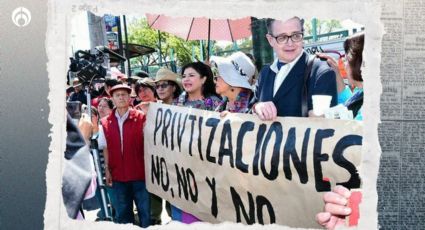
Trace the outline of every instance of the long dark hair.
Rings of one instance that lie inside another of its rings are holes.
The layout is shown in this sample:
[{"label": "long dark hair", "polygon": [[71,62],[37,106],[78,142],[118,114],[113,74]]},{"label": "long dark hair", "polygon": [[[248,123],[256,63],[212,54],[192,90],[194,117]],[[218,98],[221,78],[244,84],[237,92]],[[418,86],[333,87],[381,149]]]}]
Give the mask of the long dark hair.
[{"label": "long dark hair", "polygon": [[216,92],[215,91],[215,84],[213,78],[213,74],[211,68],[207,65],[201,62],[192,62],[182,67],[181,73],[183,76],[184,70],[188,68],[192,68],[197,72],[200,74],[201,78],[207,77],[205,78],[207,78],[202,88],[202,93],[204,97],[217,96]]},{"label": "long dark hair", "polygon": [[168,81],[168,85],[169,84],[175,87],[175,90],[173,94],[173,99],[174,99],[178,98],[182,91],[182,90],[176,82],[172,81]]},{"label": "long dark hair", "polygon": [[352,72],[352,79],[354,80],[363,82],[363,80],[361,72],[362,58],[362,54],[364,46],[364,32],[359,32],[347,38],[344,42],[344,46],[345,54]]}]

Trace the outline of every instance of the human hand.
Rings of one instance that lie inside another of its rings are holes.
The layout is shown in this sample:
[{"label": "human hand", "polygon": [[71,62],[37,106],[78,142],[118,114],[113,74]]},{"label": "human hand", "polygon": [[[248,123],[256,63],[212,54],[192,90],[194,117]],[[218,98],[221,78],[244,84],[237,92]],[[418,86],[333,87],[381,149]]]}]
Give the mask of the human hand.
[{"label": "human hand", "polygon": [[225,110],[220,113],[220,117],[223,118],[229,114],[230,114],[230,112],[226,110]]},{"label": "human hand", "polygon": [[144,114],[147,114],[149,107],[149,103],[151,102],[142,102],[135,106],[135,109],[141,110]]},{"label": "human hand", "polygon": [[345,84],[339,69],[339,66],[337,60],[336,60],[332,57],[331,56],[324,53],[316,53],[316,56],[322,59],[326,59],[328,64],[334,71],[336,75],[337,87],[338,92],[340,92],[344,90],[345,88]]},{"label": "human hand", "polygon": [[352,210],[347,206],[349,197],[350,197],[351,193],[348,189],[338,184],[331,192],[324,193],[323,200],[325,204],[324,211],[317,214],[316,219],[317,223],[328,229],[335,229],[335,227],[344,225],[346,216],[350,215]]},{"label": "human hand", "polygon": [[91,137],[93,125],[90,118],[89,118],[88,114],[84,113],[82,113],[81,117],[78,123],[78,127],[83,136],[86,141],[89,141],[90,137]]},{"label": "human hand", "polygon": [[112,187],[112,178],[111,174],[109,170],[109,168],[105,168],[105,169],[106,185],[110,187]]},{"label": "human hand", "polygon": [[325,118],[325,115],[324,114],[320,115],[316,115],[313,111],[314,110],[309,110],[308,113],[308,117],[319,118]]},{"label": "human hand", "polygon": [[339,73],[339,67],[337,61],[331,56],[325,53],[316,53],[316,56],[322,59],[326,59],[329,66],[333,68],[335,71]]},{"label": "human hand", "polygon": [[268,121],[276,119],[277,115],[277,111],[276,107],[273,102],[269,101],[267,102],[260,102],[255,104],[253,110],[256,115],[262,120],[264,121]]}]

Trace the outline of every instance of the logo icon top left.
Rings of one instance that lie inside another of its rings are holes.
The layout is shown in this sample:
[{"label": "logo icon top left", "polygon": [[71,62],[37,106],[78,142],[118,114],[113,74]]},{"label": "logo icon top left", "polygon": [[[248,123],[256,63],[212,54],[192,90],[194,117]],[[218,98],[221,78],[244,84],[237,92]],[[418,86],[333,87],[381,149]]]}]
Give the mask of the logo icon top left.
[{"label": "logo icon top left", "polygon": [[19,27],[23,27],[28,26],[31,20],[31,13],[27,8],[23,7],[17,7],[12,13],[12,20],[15,25]]}]

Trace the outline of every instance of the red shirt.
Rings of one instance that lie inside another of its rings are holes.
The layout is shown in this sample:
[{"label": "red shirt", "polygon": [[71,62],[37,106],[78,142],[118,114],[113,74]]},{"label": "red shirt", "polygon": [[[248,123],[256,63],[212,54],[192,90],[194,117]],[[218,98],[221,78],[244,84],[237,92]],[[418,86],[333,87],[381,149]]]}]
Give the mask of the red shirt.
[{"label": "red shirt", "polygon": [[121,141],[118,122],[117,118],[115,116],[115,108],[110,115],[101,120],[106,141],[109,159],[108,160],[108,164],[112,177],[113,181],[124,182],[139,180],[145,180],[144,163],[144,151],[143,128],[146,118],[140,111],[130,108],[128,117],[123,124],[123,146],[121,149]]}]

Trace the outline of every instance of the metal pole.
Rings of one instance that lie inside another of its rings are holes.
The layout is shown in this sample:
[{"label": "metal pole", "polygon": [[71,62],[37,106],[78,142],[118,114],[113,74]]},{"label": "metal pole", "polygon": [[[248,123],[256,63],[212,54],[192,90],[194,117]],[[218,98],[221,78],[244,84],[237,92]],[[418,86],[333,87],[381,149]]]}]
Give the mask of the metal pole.
[{"label": "metal pole", "polygon": [[[105,189],[105,185],[103,182],[103,176],[101,170],[99,154],[98,147],[97,139],[96,138],[92,136],[90,140],[90,150],[92,154],[95,166],[95,168],[97,176],[97,182],[100,189],[101,201],[104,211],[104,215],[106,220],[112,220],[111,215],[110,215],[107,203],[107,198]],[[87,102],[87,110],[89,118],[91,119],[91,100],[90,87],[89,85],[85,86],[85,87]]]},{"label": "metal pole", "polygon": [[131,67],[130,63],[129,46],[128,40],[127,29],[126,17],[127,16],[123,15],[124,32],[125,40],[125,45],[126,43],[125,50],[125,57],[127,60],[127,68],[128,68],[126,72],[129,78],[131,75]]},{"label": "metal pole", "polygon": [[[123,56],[124,56],[123,47],[122,36],[121,25],[121,21],[119,16],[117,17],[116,18],[117,22],[118,38],[119,48],[118,46],[119,50],[119,54]],[[121,71],[125,72],[125,65],[123,61],[120,61]]]},{"label": "metal pole", "polygon": [[158,39],[159,45],[158,43],[159,49],[159,66],[162,66],[162,52],[161,47],[162,49],[161,45],[162,47],[161,42],[161,34],[159,30],[158,31]]},{"label": "metal pole", "polygon": [[208,44],[207,57],[207,61],[209,61],[211,49],[210,44],[211,46],[210,41],[211,25],[211,19],[209,19],[208,22]]},{"label": "metal pole", "polygon": [[174,56],[174,50],[172,47],[170,50],[170,65],[173,72],[176,72],[176,68]]},{"label": "metal pole", "polygon": [[192,45],[192,56],[191,54],[192,58],[191,59],[193,63],[195,60],[195,52],[194,45]]},{"label": "metal pole", "polygon": [[203,61],[204,61],[204,52],[203,54],[204,50],[203,45],[203,40],[200,40],[200,60]]},{"label": "metal pole", "polygon": [[233,50],[234,52],[239,50],[239,48],[236,41],[234,41],[233,44]]},{"label": "metal pole", "polygon": [[316,42],[318,40],[317,35],[317,20],[318,19],[314,18],[312,20],[312,33],[313,41]]}]

